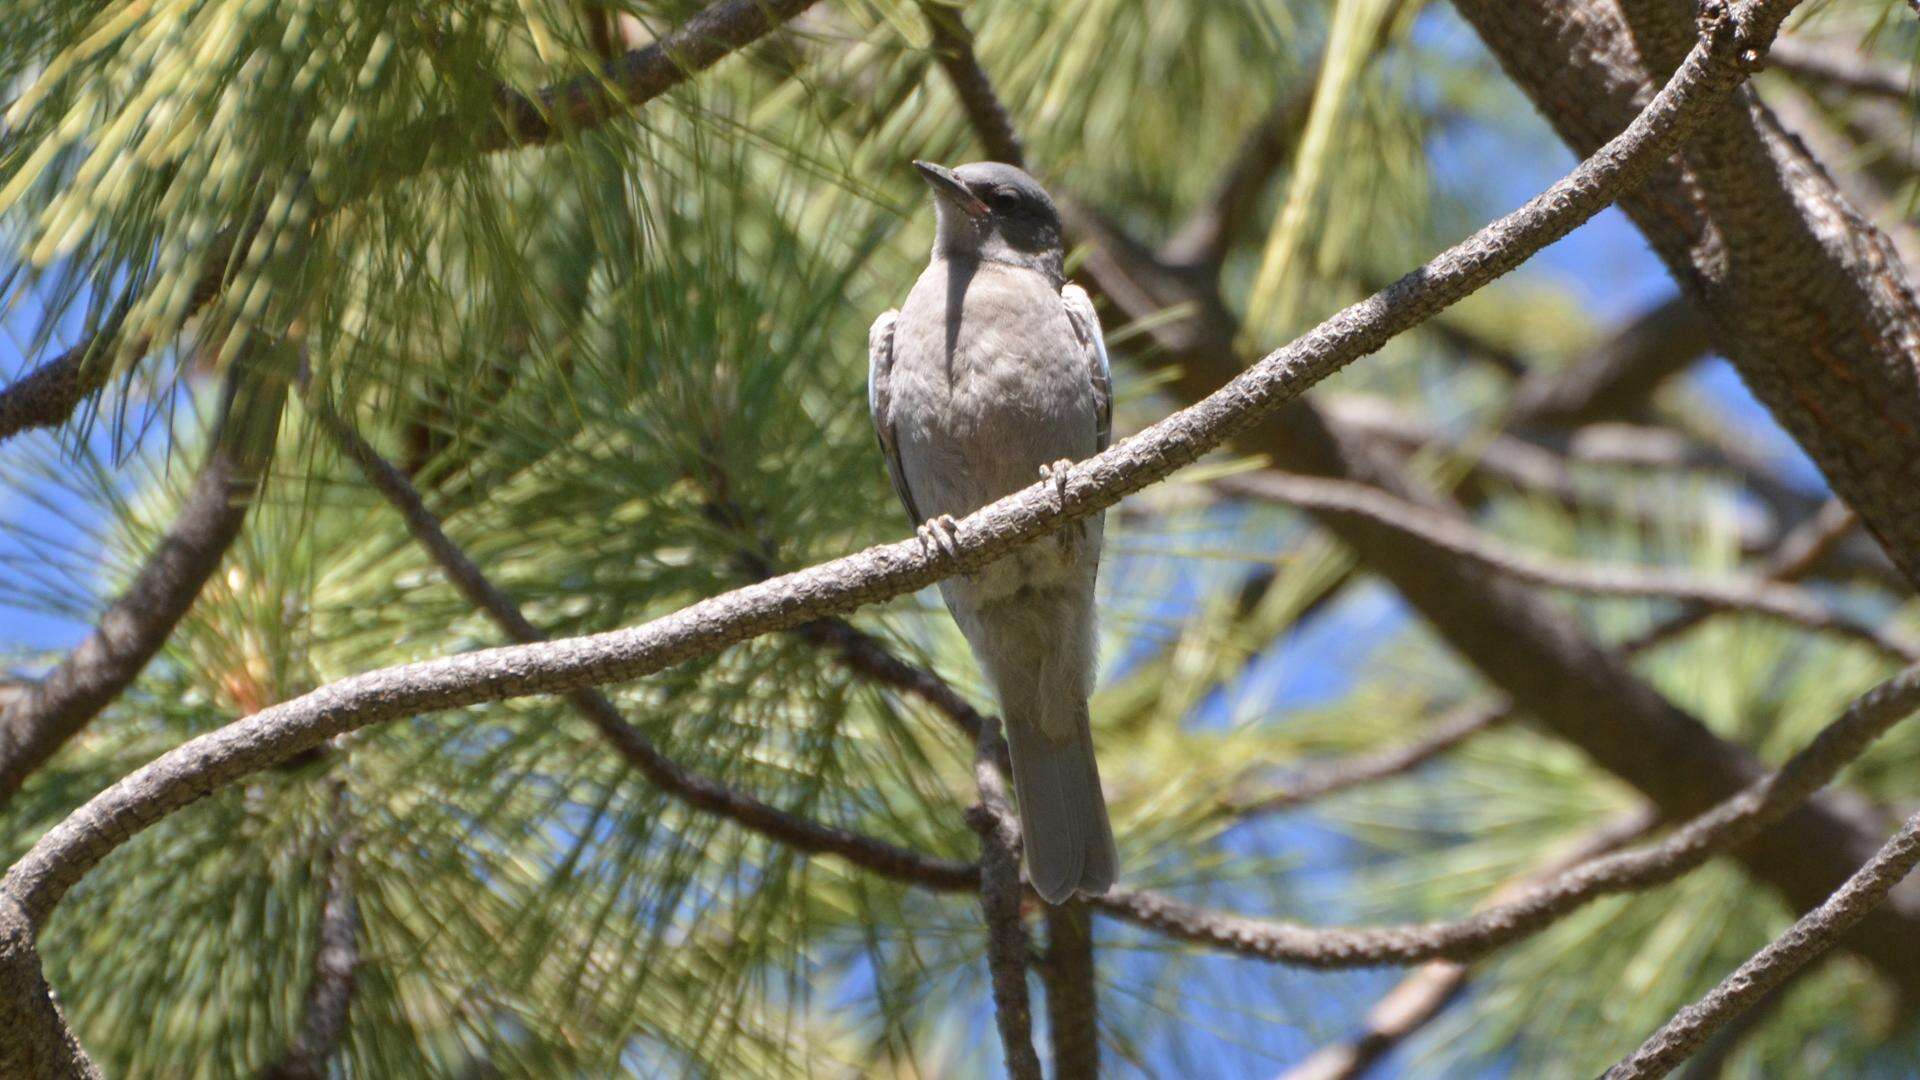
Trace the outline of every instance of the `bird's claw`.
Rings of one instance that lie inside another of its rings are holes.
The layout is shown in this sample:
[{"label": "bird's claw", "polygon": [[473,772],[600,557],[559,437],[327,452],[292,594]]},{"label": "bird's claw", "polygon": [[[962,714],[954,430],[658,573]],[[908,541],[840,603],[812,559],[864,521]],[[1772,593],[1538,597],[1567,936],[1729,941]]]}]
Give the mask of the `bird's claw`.
[{"label": "bird's claw", "polygon": [[922,548],[930,557],[943,558],[951,561],[958,559],[957,540],[957,524],[951,515],[943,514],[930,519],[918,527],[916,532]]},{"label": "bird's claw", "polygon": [[1038,470],[1043,481],[1051,481],[1054,487],[1054,508],[1056,513],[1064,513],[1067,493],[1068,474],[1073,463],[1070,459],[1062,458],[1050,464],[1042,464]]}]

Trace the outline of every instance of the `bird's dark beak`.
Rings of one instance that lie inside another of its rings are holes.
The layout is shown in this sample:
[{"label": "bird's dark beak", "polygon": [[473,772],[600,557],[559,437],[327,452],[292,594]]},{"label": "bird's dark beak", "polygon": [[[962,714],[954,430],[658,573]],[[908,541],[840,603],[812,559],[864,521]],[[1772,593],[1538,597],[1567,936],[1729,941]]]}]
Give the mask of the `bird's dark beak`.
[{"label": "bird's dark beak", "polygon": [[950,169],[930,162],[917,160],[912,163],[918,169],[937,197],[949,203],[970,217],[977,219],[985,217],[989,212],[987,205],[970,191],[965,186]]}]

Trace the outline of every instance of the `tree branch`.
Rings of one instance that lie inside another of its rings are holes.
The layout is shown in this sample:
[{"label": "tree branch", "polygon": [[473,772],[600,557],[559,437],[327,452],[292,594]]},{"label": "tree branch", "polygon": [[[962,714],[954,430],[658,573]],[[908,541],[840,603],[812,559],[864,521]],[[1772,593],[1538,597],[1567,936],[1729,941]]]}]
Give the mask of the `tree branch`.
[{"label": "tree branch", "polygon": [[949,79],[970,124],[991,158],[1019,166],[1025,166],[1024,148],[1009,114],[996,93],[986,72],[975,58],[972,35],[957,11],[936,1],[921,5],[932,32],[935,59]]},{"label": "tree branch", "polygon": [[[1276,1080],[1356,1080],[1448,1007],[1465,990],[1471,971],[1469,964],[1453,961],[1432,961],[1422,965],[1375,1002],[1367,1014],[1363,1031],[1349,1040],[1322,1048],[1285,1072]],[[1649,809],[1626,816],[1594,833],[1538,871],[1513,882],[1494,895],[1495,903],[1522,892],[1528,885],[1546,880],[1631,842],[1648,832],[1657,822],[1657,815]]]},{"label": "tree branch", "polygon": [[1042,1080],[1042,1071],[1031,1037],[1031,1009],[1026,978],[1028,939],[1021,913],[1023,897],[1020,876],[1020,832],[993,749],[1000,737],[997,722],[983,725],[976,746],[974,773],[981,801],[969,813],[969,821],[981,838],[981,856],[978,880],[981,907],[987,924],[987,955],[997,1024],[1010,1074],[1017,1080]]},{"label": "tree branch", "polygon": [[1537,373],[1521,382],[1515,393],[1508,422],[1513,429],[1570,428],[1599,421],[1630,418],[1664,382],[1692,365],[1709,351],[1711,344],[1705,319],[1691,301],[1677,295],[1637,315],[1565,369],[1550,373]]},{"label": "tree branch", "polygon": [[286,384],[242,358],[230,368],[206,459],[176,516],[125,591],[103,613],[93,632],[61,663],[0,712],[0,806],[4,806],[30,776],[131,684],[172,633],[237,537],[274,451]]},{"label": "tree branch", "polygon": [[1047,930],[1047,951],[1040,969],[1047,989],[1046,1004],[1056,1080],[1095,1080],[1099,1075],[1100,1044],[1098,1022],[1095,946],[1090,911],[1085,901],[1075,898],[1062,905],[1042,904]]},{"label": "tree branch", "polygon": [[1313,801],[1410,772],[1479,733],[1505,722],[1512,716],[1512,705],[1504,700],[1492,703],[1475,703],[1456,708],[1432,724],[1427,733],[1404,745],[1326,762],[1307,764],[1297,779],[1275,791],[1252,797],[1230,797],[1221,808],[1225,814],[1247,819],[1288,811]]},{"label": "tree branch", "polygon": [[1636,566],[1605,566],[1549,558],[1510,548],[1453,517],[1394,498],[1387,493],[1355,483],[1264,470],[1217,479],[1215,485],[1256,497],[1321,511],[1355,515],[1421,538],[1426,544],[1487,567],[1517,581],[1591,595],[1689,602],[1717,610],[1738,610],[1782,620],[1809,629],[1833,633],[1867,644],[1891,659],[1905,663],[1920,659],[1920,648],[1836,611],[1811,593],[1791,585],[1755,578],[1707,578],[1688,572]]},{"label": "tree branch", "polygon": [[1920,707],[1920,665],[1914,665],[1867,692],[1782,767],[1681,826],[1659,844],[1590,861],[1510,900],[1458,921],[1362,929],[1320,929],[1211,911],[1149,891],[1116,888],[1094,903],[1102,912],[1191,942],[1282,963],[1332,969],[1474,958],[1532,934],[1598,896],[1641,890],[1671,881],[1719,854],[1745,843],[1785,816],[1868,748],[1880,735]]},{"label": "tree branch", "polygon": [[[1766,581],[1794,582],[1804,577],[1858,525],[1858,518],[1839,500],[1829,500],[1821,509],[1782,538],[1762,567],[1759,576]],[[1693,602],[1674,616],[1621,643],[1619,649],[1630,655],[1640,653],[1687,631],[1721,609]]]},{"label": "tree branch", "polygon": [[[1716,114],[1680,155],[1622,205],[1709,319],[1718,345],[1757,396],[1818,464],[1836,493],[1855,509],[1910,582],[1920,582],[1920,400],[1920,308],[1892,244],[1838,190],[1825,170],[1792,140],[1784,138],[1752,95],[1742,93],[1734,107]],[[1690,4],[1650,0],[1454,0],[1455,6],[1576,153],[1597,144],[1637,111],[1691,45]]]},{"label": "tree branch", "polygon": [[[566,695],[569,702],[616,752],[658,788],[697,809],[720,816],[758,834],[810,854],[832,854],[891,879],[942,890],[972,890],[978,881],[978,866],[929,856],[850,830],[831,826],[785,811],[684,766],[663,753],[641,730],[627,722],[611,700],[593,689],[578,689]],[[322,428],[405,520],[410,533],[468,602],[488,616],[512,641],[534,643],[548,640],[447,534],[409,481],[327,403],[307,399]]]},{"label": "tree branch", "polygon": [[322,903],[316,934],[311,980],[303,1002],[301,1027],[282,1056],[262,1073],[263,1080],[324,1080],[329,1074],[328,1063],[338,1052],[346,1030],[360,952],[359,939],[361,920],[354,880],[357,839],[346,817],[344,783],[333,783],[333,835],[329,844]]},{"label": "tree branch", "polygon": [[1762,949],[1699,1001],[1683,1009],[1628,1057],[1607,1071],[1603,1080],[1638,1080],[1663,1076],[1693,1053],[1706,1039],[1819,954],[1833,947],[1844,933],[1881,902],[1920,860],[1920,814],[1915,814],[1902,826],[1878,853],[1822,905],[1801,917],[1788,931]]}]

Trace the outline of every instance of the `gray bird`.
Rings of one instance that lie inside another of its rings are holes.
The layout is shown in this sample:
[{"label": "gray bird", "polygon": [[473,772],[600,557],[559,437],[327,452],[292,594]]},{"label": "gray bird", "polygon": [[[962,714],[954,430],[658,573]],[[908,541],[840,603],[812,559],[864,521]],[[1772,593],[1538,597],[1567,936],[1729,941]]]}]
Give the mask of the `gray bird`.
[{"label": "gray bird", "polygon": [[[1061,222],[1052,200],[1033,178],[1008,163],[980,162],[953,169],[916,161],[934,196],[938,227],[931,260],[900,310],[882,314],[870,330],[870,408],[891,479],[924,544],[950,552],[955,519],[1045,477],[1065,484],[1064,466],[1105,449],[1110,439],[1111,390],[1107,356],[1095,310],[1087,294],[1064,277]],[[1102,895],[1115,880],[1117,860],[1091,741],[1088,706],[1095,655],[1094,598],[1104,523],[1096,515],[975,572],[941,582],[942,596],[1001,700],[1031,882],[1044,900],[1058,904],[1076,893]]]}]

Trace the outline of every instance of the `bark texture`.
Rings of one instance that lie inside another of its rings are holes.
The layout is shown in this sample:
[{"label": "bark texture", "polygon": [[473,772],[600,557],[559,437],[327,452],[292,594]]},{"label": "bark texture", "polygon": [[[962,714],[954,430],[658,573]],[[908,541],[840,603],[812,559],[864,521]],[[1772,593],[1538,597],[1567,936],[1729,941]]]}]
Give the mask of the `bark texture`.
[{"label": "bark texture", "polygon": [[[1910,583],[1920,583],[1920,310],[1893,244],[1841,193],[1832,178],[1745,88],[1730,107],[1714,113],[1683,152],[1657,169],[1647,185],[1621,201],[1623,207],[1709,320],[1715,340],[1755,394],[1815,460],[1835,490],[1852,506]],[[1685,53],[1694,36],[1693,2],[1671,0],[1455,0],[1455,6],[1576,154],[1600,145],[1634,117]]]}]

